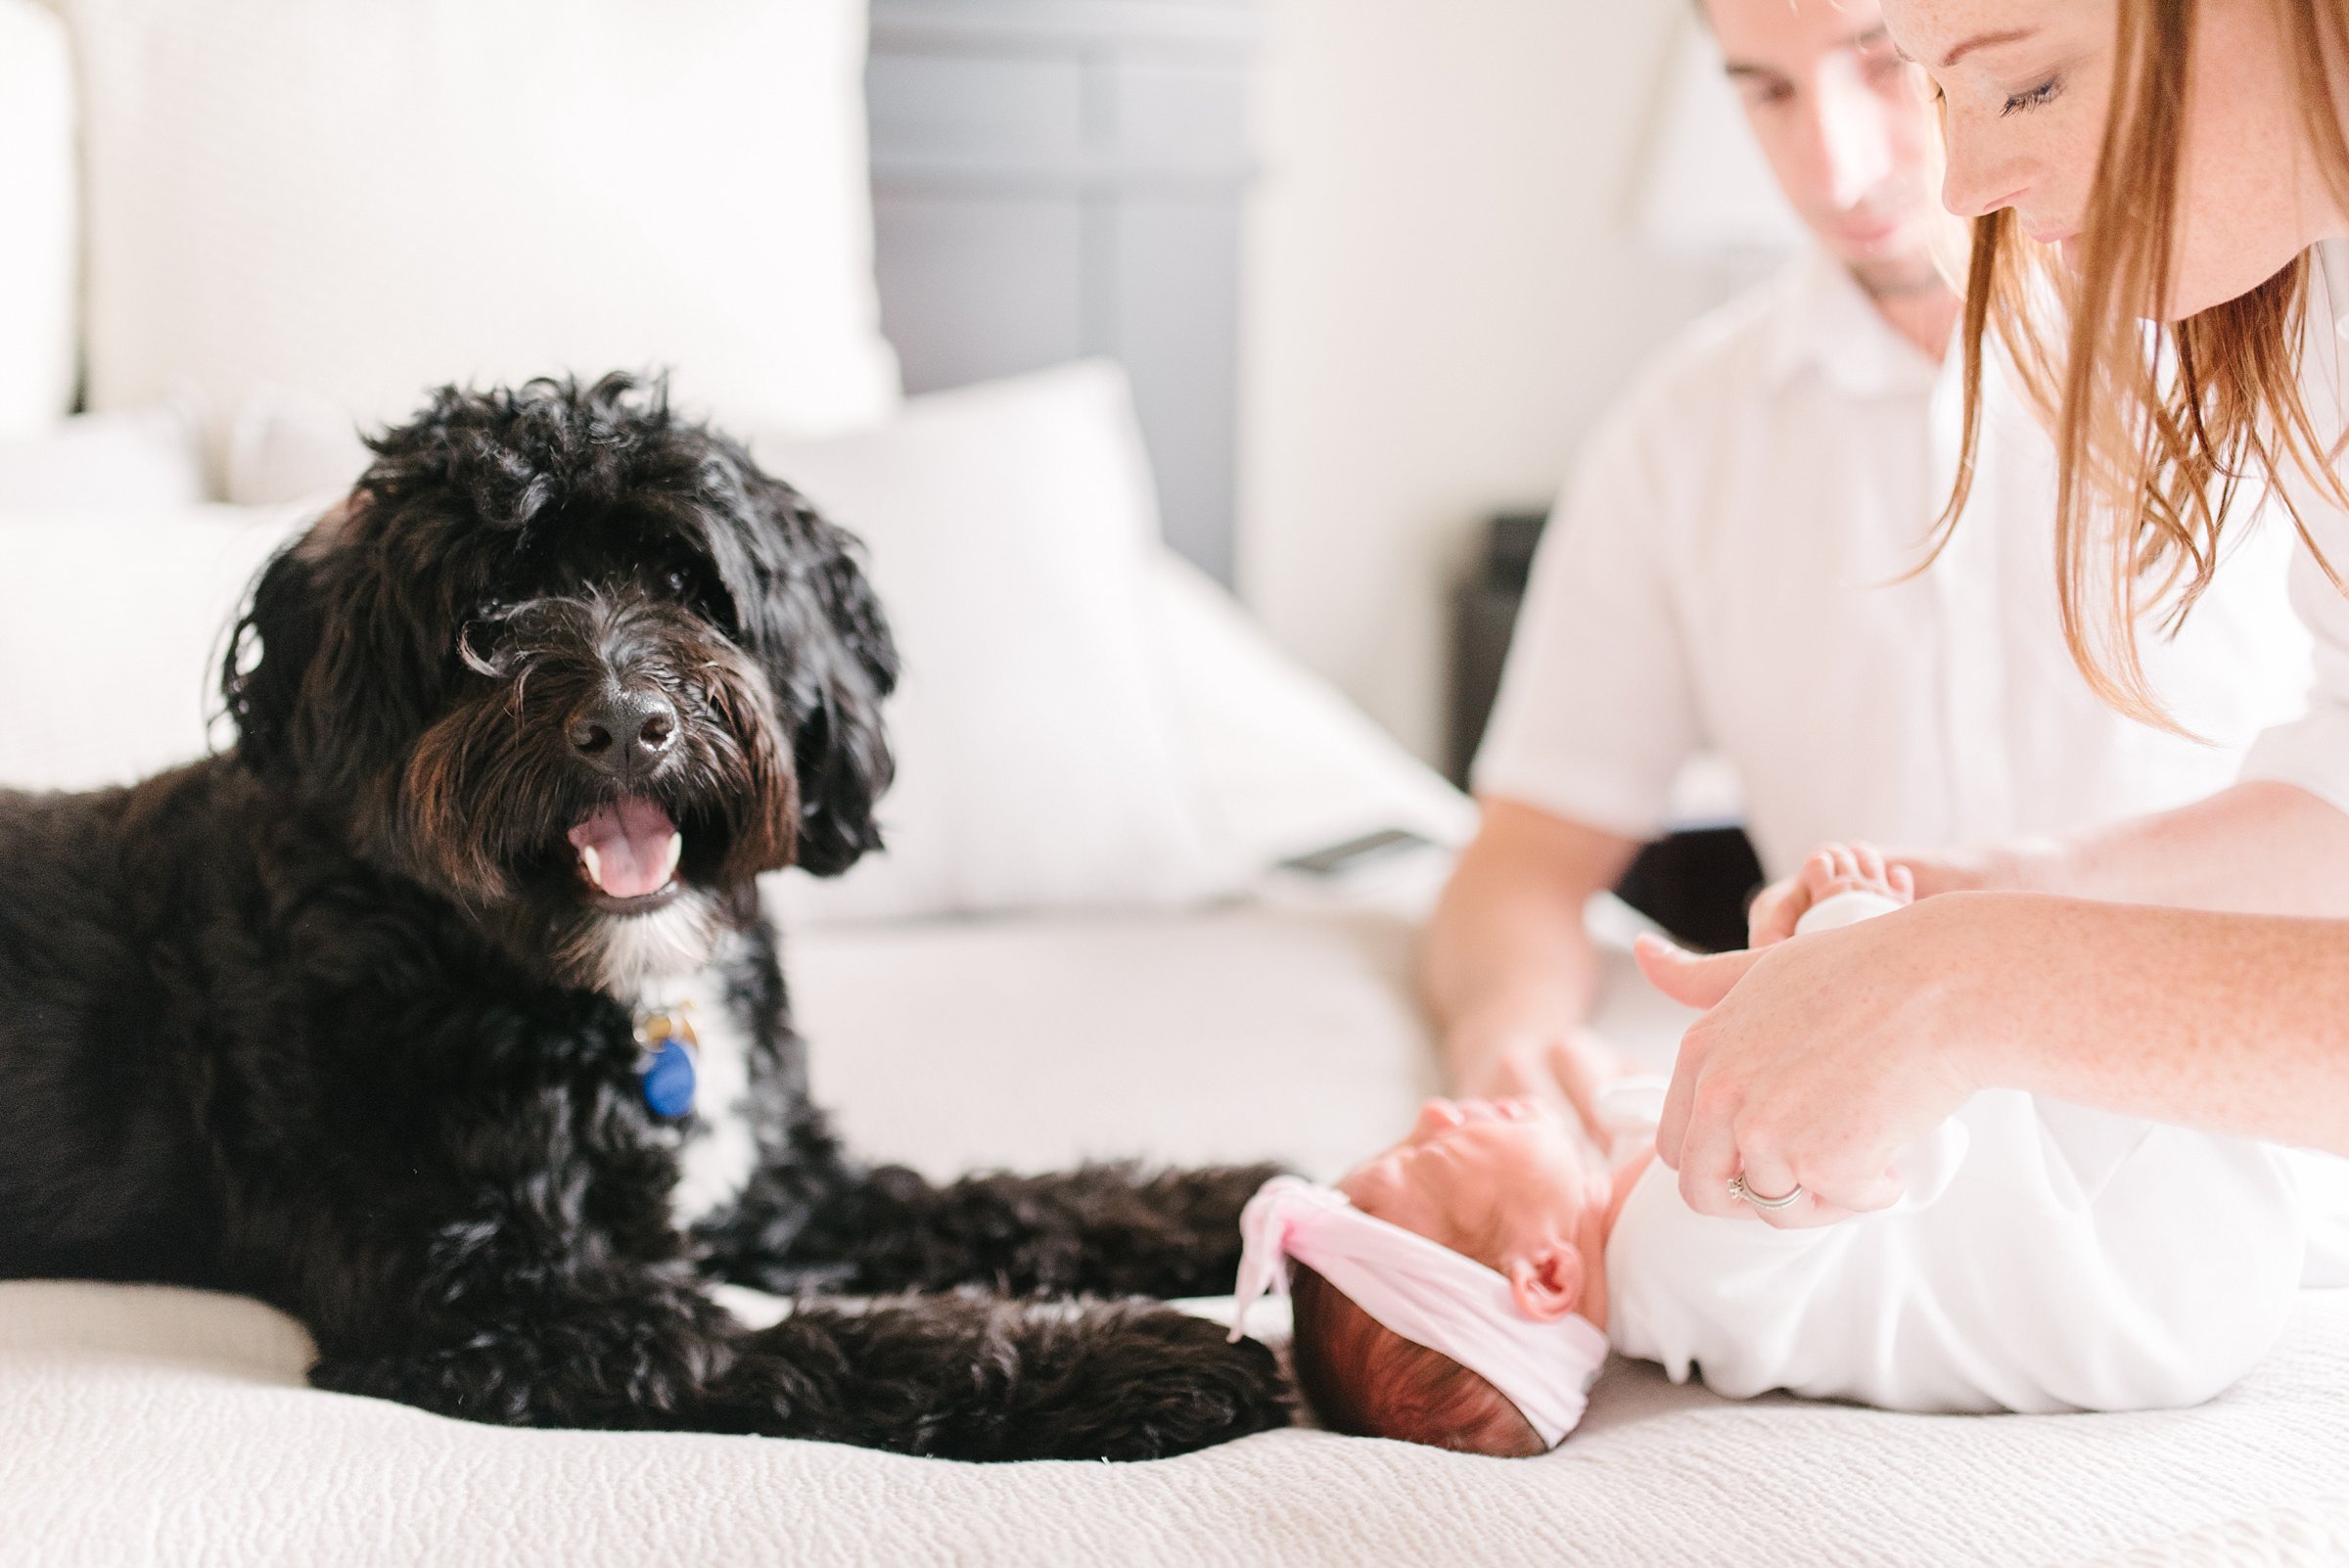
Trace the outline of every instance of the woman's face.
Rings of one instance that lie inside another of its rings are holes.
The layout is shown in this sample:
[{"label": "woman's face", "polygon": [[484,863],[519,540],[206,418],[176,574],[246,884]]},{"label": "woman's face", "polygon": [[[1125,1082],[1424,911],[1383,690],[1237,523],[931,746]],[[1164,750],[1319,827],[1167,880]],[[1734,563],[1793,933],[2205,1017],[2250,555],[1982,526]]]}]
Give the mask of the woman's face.
[{"label": "woman's face", "polygon": [[[1943,197],[1949,210],[1968,218],[2010,207],[2027,237],[2060,246],[2073,260],[2095,176],[2115,77],[2118,6],[2147,0],[1883,0],[1886,24],[1903,53],[1919,63],[1943,94],[1947,159]],[[2292,76],[2268,0],[2203,0],[2197,5],[2168,317],[2183,317],[2240,295],[2266,280],[2314,241],[2341,229],[2340,217],[2305,153]]]}]

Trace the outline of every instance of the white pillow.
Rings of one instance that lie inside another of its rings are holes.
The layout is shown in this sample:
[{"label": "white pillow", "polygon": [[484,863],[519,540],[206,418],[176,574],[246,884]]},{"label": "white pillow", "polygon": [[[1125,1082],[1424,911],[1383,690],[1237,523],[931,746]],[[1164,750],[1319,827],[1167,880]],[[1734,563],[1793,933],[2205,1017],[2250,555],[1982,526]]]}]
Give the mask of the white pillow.
[{"label": "white pillow", "polygon": [[238,505],[276,505],[340,494],[350,489],[372,459],[351,415],[323,397],[272,387],[249,394],[230,427],[224,476],[226,500]]},{"label": "white pillow", "polygon": [[76,309],[75,115],[70,59],[65,30],[58,19],[30,0],[0,0],[0,436],[38,429],[64,416],[72,407],[76,370]]},{"label": "white pillow", "polygon": [[0,438],[0,515],[26,514],[56,520],[156,512],[201,504],[207,493],[198,418],[185,402],[163,402],[140,409],[62,419],[35,434]]},{"label": "white pillow", "polygon": [[[92,522],[27,517],[0,518],[0,787],[84,789],[134,780],[207,753],[207,717],[219,711],[218,674],[227,635],[248,585],[273,550],[308,518],[293,509],[251,510],[211,507]],[[92,583],[104,583],[102,599],[89,592]]]},{"label": "white pillow", "polygon": [[866,22],[863,0],[62,0],[80,55],[88,223],[87,400],[96,409],[139,403],[185,375],[224,418],[261,385],[298,389],[367,422],[406,418],[432,385],[513,380],[559,371],[673,368],[679,400],[736,425],[828,432],[870,422],[896,402],[895,360],[878,331],[861,76]]},{"label": "white pillow", "polygon": [[1473,804],[1324,680],[1280,651],[1232,597],[1194,566],[1162,545],[1149,552],[1153,626],[1173,680],[1186,757],[1200,781],[1216,831],[1233,858],[1257,871],[1286,858],[1389,828],[1411,831],[1439,846],[1457,849],[1473,836],[1478,816]]},{"label": "white pillow", "polygon": [[898,636],[906,673],[889,715],[899,773],[879,813],[890,847],[829,884],[795,874],[778,882],[789,918],[878,918],[1048,907],[1179,905],[1234,887],[1244,871],[1207,817],[1153,639],[1145,566],[1157,535],[1154,491],[1123,373],[1094,362],[914,400],[885,429],[825,442],[753,441],[760,462],[867,542],[871,575]]}]

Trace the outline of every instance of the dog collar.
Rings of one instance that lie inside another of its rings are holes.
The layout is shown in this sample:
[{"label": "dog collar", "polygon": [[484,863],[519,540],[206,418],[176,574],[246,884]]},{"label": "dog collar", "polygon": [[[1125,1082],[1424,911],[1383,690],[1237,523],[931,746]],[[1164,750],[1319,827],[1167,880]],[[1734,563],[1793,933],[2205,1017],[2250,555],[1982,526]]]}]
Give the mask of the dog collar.
[{"label": "dog collar", "polygon": [[634,1022],[635,1038],[639,1050],[636,1071],[644,1103],[656,1116],[669,1120],[681,1119],[692,1112],[696,1096],[698,1041],[688,1016],[689,1002],[671,1006],[637,1009]]}]

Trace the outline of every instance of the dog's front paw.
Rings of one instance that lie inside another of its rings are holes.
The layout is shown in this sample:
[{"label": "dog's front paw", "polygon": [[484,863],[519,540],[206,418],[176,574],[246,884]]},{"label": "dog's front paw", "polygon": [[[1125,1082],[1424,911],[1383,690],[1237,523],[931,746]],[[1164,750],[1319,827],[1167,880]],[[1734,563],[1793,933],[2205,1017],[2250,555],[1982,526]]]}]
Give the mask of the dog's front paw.
[{"label": "dog's front paw", "polygon": [[1168,1308],[1136,1306],[1095,1307],[1067,1322],[1068,1338],[1034,1368],[1021,1423],[1036,1447],[1029,1456],[1127,1461],[1173,1456],[1290,1423],[1290,1398],[1271,1351],[1252,1338],[1228,1344],[1222,1326]]},{"label": "dog's front paw", "polygon": [[1220,1326],[1149,1302],[1023,1303],[959,1294],[895,1299],[855,1312],[809,1304],[754,1339],[752,1352],[727,1378],[722,1429],[817,1438],[959,1460],[1144,1459],[1176,1454],[1288,1423],[1287,1395],[1272,1355],[1253,1340],[1228,1345]]}]

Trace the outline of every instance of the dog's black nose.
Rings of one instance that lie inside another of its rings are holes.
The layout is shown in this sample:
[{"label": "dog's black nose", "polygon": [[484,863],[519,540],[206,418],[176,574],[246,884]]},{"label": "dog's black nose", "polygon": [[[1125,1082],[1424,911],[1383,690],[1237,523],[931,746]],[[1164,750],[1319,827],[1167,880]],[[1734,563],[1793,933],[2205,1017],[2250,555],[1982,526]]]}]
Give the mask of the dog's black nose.
[{"label": "dog's black nose", "polygon": [[567,729],[568,739],[578,756],[602,771],[626,779],[646,773],[676,746],[677,715],[673,706],[658,692],[609,689],[583,703],[575,713]]}]

